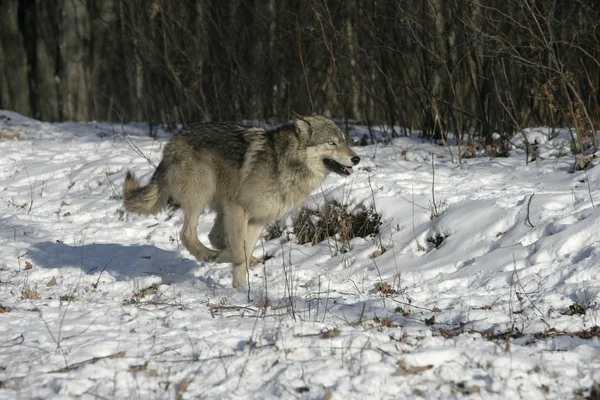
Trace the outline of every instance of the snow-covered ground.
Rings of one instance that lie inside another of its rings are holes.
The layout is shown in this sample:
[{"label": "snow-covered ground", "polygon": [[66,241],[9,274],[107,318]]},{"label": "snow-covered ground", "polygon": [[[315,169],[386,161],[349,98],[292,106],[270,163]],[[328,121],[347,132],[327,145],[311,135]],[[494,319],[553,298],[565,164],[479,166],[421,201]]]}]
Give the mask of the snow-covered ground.
[{"label": "snow-covered ground", "polygon": [[[251,271],[249,295],[231,290],[231,273],[228,265],[196,262],[178,241],[182,212],[146,217],[123,213],[120,195],[125,170],[132,168],[147,181],[170,135],[160,131],[158,141],[150,138],[144,125],[113,126],[102,123],[43,123],[0,110],[0,399],[89,399],[255,398],[356,399],[460,398],[503,399],[584,399],[600,376],[599,307],[600,279],[600,212],[599,167],[573,173],[566,131],[550,139],[548,129],[533,129],[525,132],[540,143],[538,160],[526,165],[524,151],[514,149],[508,158],[471,157],[461,166],[451,162],[446,149],[415,137],[394,139],[390,144],[355,148],[363,160],[352,178],[330,177],[306,204],[310,206],[327,198],[341,199],[357,208],[372,205],[384,216],[380,236],[351,240],[349,251],[341,254],[331,240],[312,246],[272,239],[257,247],[254,255],[271,257]],[[205,242],[215,214],[206,212],[200,219],[199,238]],[[434,200],[441,215],[431,219]],[[387,251],[373,258],[380,245]],[[367,130],[356,126],[355,136]]]}]

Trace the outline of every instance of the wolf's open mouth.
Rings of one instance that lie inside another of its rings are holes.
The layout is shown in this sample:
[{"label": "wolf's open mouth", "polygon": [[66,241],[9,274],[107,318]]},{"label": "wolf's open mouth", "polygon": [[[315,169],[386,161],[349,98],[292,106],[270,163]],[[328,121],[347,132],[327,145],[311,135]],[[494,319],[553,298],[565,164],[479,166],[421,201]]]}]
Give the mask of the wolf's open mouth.
[{"label": "wolf's open mouth", "polygon": [[345,166],[331,159],[323,159],[323,162],[328,170],[329,170],[343,176],[348,176],[354,173],[353,167],[349,166]]}]

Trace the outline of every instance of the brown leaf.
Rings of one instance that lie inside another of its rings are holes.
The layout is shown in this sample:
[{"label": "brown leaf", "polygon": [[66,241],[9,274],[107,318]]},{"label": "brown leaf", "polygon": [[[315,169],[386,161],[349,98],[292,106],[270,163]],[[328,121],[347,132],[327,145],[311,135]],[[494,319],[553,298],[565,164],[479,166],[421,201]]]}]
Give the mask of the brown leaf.
[{"label": "brown leaf", "polygon": [[0,314],[5,313],[11,312],[12,310],[12,308],[7,306],[4,306],[0,304]]},{"label": "brown leaf", "polygon": [[441,336],[448,339],[449,338],[455,337],[459,335],[459,332],[448,330],[443,328],[439,328],[439,333],[440,331]]},{"label": "brown leaf", "polygon": [[[115,359],[120,358],[124,358],[126,355],[126,351],[120,351],[122,352],[115,353],[111,355],[102,358]],[[97,362],[96,360],[94,363]]]},{"label": "brown leaf", "polygon": [[439,308],[435,307],[432,309],[433,314],[434,313],[440,313],[441,311]]},{"label": "brown leaf", "polygon": [[371,254],[371,258],[376,258],[382,255],[383,253],[383,251],[379,248],[377,249]]},{"label": "brown leaf", "polygon": [[64,206],[69,206],[70,204],[64,201],[61,202],[61,207]]},{"label": "brown leaf", "polygon": [[33,268],[33,266],[31,262],[27,261],[25,261],[25,270],[29,270]]},{"label": "brown leaf", "polygon": [[332,398],[332,394],[331,390],[327,390],[323,396],[322,396],[321,400],[331,400]]},{"label": "brown leaf", "polygon": [[151,377],[157,377],[158,375],[158,371],[155,369],[150,369],[148,372],[148,376]]},{"label": "brown leaf", "polygon": [[137,333],[135,329],[133,328],[131,328],[129,332],[133,334],[136,333]]},{"label": "brown leaf", "polygon": [[339,330],[336,328],[330,330],[328,329],[323,332],[322,333],[322,338],[327,339],[331,338],[338,337],[340,334]]},{"label": "brown leaf", "polygon": [[382,326],[390,328],[396,327],[399,326],[390,319],[391,318],[386,317],[380,318],[376,316],[375,318],[374,316],[374,322],[381,324]]},{"label": "brown leaf", "polygon": [[401,364],[397,370],[395,375],[398,376],[404,376],[419,373],[433,368],[433,365],[420,366],[408,367],[404,366],[404,363],[402,362],[397,364]]},{"label": "brown leaf", "polygon": [[70,212],[66,212],[62,215],[65,217],[71,216],[71,213]]},{"label": "brown leaf", "polygon": [[472,386],[466,389],[468,393],[472,394],[473,393],[479,393],[481,389],[480,388],[479,386],[475,385]]},{"label": "brown leaf", "polygon": [[184,378],[177,384],[175,396],[177,400],[183,399],[182,398],[183,394],[186,392],[189,385],[189,380],[188,382],[187,378]]},{"label": "brown leaf", "polygon": [[57,283],[56,279],[53,277],[50,281],[46,283],[46,286],[49,287],[55,286]]},{"label": "brown leaf", "polygon": [[145,364],[138,365],[134,365],[129,367],[129,372],[134,374],[138,372],[140,372],[146,370],[148,365],[148,361],[147,361],[143,363]]},{"label": "brown leaf", "polygon": [[376,294],[380,292],[383,294],[396,294],[396,290],[392,288],[392,286],[387,282],[377,282],[379,283],[375,284],[374,290],[374,294]]}]

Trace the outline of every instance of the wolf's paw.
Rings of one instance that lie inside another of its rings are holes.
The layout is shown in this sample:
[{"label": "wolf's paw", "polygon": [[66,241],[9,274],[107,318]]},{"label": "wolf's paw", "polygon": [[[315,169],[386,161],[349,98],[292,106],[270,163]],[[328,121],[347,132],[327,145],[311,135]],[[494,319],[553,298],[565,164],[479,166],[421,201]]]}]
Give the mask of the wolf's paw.
[{"label": "wolf's paw", "polygon": [[234,266],[232,273],[233,277],[232,284],[233,288],[239,291],[245,291],[248,289],[247,274],[247,269],[244,263],[243,265],[238,265]]},{"label": "wolf's paw", "polygon": [[237,281],[234,277],[232,284],[233,288],[238,291],[240,292],[244,292],[248,290],[248,286],[246,282],[245,281],[241,282]]},{"label": "wolf's paw", "polygon": [[204,253],[200,259],[201,261],[208,262],[216,262],[219,256],[219,252],[214,250],[208,250],[210,251]]},{"label": "wolf's paw", "polygon": [[246,260],[245,256],[240,256],[230,251],[230,249],[225,249],[219,253],[216,262],[223,263],[232,263],[236,265],[244,265],[248,264],[248,266],[252,266],[258,262],[256,258],[252,256]]}]

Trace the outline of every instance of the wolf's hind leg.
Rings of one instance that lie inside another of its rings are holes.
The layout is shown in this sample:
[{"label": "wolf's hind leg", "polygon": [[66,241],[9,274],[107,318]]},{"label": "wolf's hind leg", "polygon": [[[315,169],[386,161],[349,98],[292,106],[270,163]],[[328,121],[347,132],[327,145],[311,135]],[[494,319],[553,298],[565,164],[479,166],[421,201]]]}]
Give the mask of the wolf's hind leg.
[{"label": "wolf's hind leg", "polygon": [[214,192],[214,177],[211,172],[198,165],[196,171],[192,170],[182,175],[180,180],[173,185],[174,189],[173,194],[176,200],[179,201],[184,214],[184,223],[180,235],[180,237],[186,249],[199,261],[214,261],[217,257],[218,251],[210,249],[200,242],[198,238],[197,231],[198,220],[205,207],[209,202]]},{"label": "wolf's hind leg", "polygon": [[184,209],[184,223],[180,235],[180,237],[186,249],[199,261],[214,261],[217,257],[218,251],[210,249],[200,242],[197,235],[197,225],[199,217],[202,213],[202,209],[195,209],[193,208],[188,210]]}]

